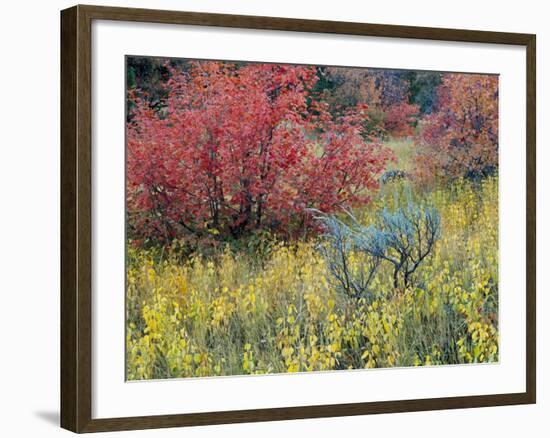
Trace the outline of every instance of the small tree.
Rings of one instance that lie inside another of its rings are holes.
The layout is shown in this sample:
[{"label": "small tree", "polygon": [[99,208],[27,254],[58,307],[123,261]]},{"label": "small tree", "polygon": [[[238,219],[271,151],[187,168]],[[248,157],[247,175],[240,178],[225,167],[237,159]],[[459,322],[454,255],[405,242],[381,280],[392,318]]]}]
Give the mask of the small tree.
[{"label": "small tree", "polygon": [[435,208],[425,206],[421,207],[410,203],[407,207],[401,208],[394,212],[385,210],[381,213],[378,225],[367,241],[368,247],[372,254],[390,262],[394,268],[393,276],[394,288],[398,287],[400,277],[405,288],[411,284],[411,277],[425,258],[429,255],[440,235],[440,216]]},{"label": "small tree", "polygon": [[[393,287],[398,288],[401,283],[405,289],[411,285],[412,276],[420,265],[432,251],[436,242],[440,235],[440,215],[434,208],[410,203],[405,207],[392,212],[386,210],[382,211],[373,225],[362,226],[352,214],[347,213],[352,222],[350,226],[332,215],[318,215],[317,219],[323,224],[325,231],[325,242],[318,247],[325,260],[333,282],[348,295],[354,298],[372,297],[369,286],[382,262],[386,261],[393,266]],[[353,254],[359,254],[361,260],[352,264]]]},{"label": "small tree", "polygon": [[[332,215],[321,215],[316,218],[323,224],[325,232],[324,236],[325,242],[318,247],[332,276],[327,279],[338,289],[342,289],[349,296],[356,299],[363,298],[370,300],[372,295],[368,288],[380,264],[382,258],[371,253],[362,243],[359,232]],[[359,259],[358,263],[352,261],[352,254]]]}]

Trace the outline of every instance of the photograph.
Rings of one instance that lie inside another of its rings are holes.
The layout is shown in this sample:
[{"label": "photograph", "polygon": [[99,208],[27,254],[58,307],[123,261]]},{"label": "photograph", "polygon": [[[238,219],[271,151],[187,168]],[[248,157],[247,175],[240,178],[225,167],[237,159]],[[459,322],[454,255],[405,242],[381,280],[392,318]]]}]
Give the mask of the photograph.
[{"label": "photograph", "polygon": [[499,363],[499,76],[495,74],[272,63],[134,56],[125,56],[126,105],[126,211],[126,380],[141,380],[334,371],[410,367]]}]

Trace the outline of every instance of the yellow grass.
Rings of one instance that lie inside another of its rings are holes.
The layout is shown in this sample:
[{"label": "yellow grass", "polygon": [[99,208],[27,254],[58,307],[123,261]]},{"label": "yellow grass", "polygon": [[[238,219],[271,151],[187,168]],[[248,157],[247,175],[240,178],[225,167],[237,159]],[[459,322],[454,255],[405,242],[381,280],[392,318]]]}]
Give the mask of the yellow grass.
[{"label": "yellow grass", "polygon": [[[328,268],[316,249],[317,240],[275,244],[261,260],[227,249],[217,257],[207,259],[197,256],[181,261],[175,253],[167,252],[160,260],[157,252],[129,247],[127,274],[127,375],[129,379],[140,379],[332,370],[337,369],[487,362],[498,361],[498,179],[494,176],[479,183],[460,181],[426,192],[412,190],[414,201],[435,206],[441,214],[442,234],[433,253],[417,270],[413,286],[405,290],[394,289],[390,270],[379,270],[372,287],[376,296],[372,302],[352,300],[330,286]],[[371,204],[356,213],[364,223],[370,222],[378,210],[401,203],[409,187],[407,181],[397,181],[385,186]]]}]

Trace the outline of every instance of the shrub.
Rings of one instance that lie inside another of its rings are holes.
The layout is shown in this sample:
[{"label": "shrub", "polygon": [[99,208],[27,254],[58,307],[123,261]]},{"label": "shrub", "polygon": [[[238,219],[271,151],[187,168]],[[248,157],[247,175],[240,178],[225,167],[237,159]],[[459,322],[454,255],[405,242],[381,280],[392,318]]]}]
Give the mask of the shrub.
[{"label": "shrub", "polygon": [[317,219],[323,223],[325,243],[319,246],[319,250],[325,260],[330,273],[329,282],[337,289],[344,291],[346,295],[356,299],[363,298],[371,300],[372,296],[368,288],[380,264],[382,258],[370,251],[363,243],[360,231],[354,229],[332,215],[320,215]]},{"label": "shrub", "polygon": [[[353,224],[348,225],[341,220],[331,215],[319,215],[318,220],[322,222],[325,230],[325,244],[319,246],[334,283],[348,295],[355,298],[370,296],[368,288],[378,268],[383,261],[390,263],[393,268],[393,286],[397,289],[401,284],[406,290],[411,284],[412,276],[420,265],[432,251],[436,242],[440,235],[440,216],[436,209],[428,206],[419,206],[411,202],[406,207],[391,211],[384,209],[377,217],[375,224],[367,226],[361,225],[352,213],[347,213]],[[361,258],[355,264],[351,261],[359,254]]]},{"label": "shrub", "polygon": [[373,191],[378,188],[377,179],[393,156],[390,150],[375,142],[365,140],[362,135],[367,109],[364,105],[350,108],[334,117],[328,110],[328,104],[308,98],[317,78],[314,68],[307,67],[266,64],[236,64],[208,61],[192,62],[183,70],[171,68],[164,105],[161,111],[156,111],[134,91],[130,92],[133,113],[127,125],[127,188],[129,233],[132,237],[167,242],[183,235],[239,238],[257,229],[265,229],[289,235],[301,232],[309,225],[306,208],[317,208],[327,212],[367,203]]}]

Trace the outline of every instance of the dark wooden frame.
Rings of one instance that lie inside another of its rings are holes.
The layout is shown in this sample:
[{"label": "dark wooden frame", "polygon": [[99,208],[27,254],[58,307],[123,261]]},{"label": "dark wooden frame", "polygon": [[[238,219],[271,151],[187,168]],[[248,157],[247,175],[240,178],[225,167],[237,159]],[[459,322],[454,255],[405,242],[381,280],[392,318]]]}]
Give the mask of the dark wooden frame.
[{"label": "dark wooden frame", "polygon": [[[526,34],[341,22],[264,17],[89,6],[80,5],[61,11],[61,426],[75,432],[88,432],[279,420],[477,407],[536,403],[536,253],[535,246],[536,190],[536,124],[536,76],[535,71],[536,35]],[[92,167],[91,144],[91,20],[113,20],[307,32],[517,45],[526,47],[527,107],[527,211],[526,253],[527,257],[526,306],[526,391],[522,393],[328,405],[170,415],[99,419],[92,419],[92,365],[91,226],[91,188]]]}]

